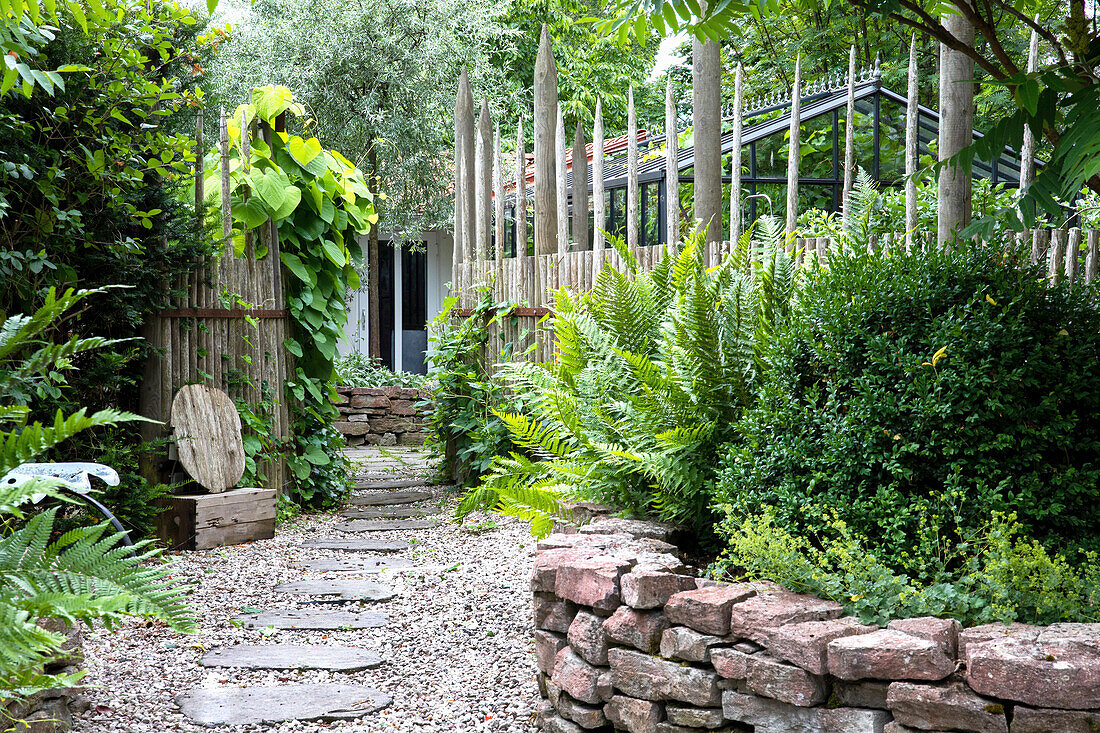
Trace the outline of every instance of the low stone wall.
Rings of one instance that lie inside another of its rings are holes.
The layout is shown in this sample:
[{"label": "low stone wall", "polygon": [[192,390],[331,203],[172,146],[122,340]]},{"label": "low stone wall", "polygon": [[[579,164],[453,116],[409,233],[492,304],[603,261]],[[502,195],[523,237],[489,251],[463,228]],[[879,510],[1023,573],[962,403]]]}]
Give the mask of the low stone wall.
[{"label": "low stone wall", "polygon": [[699,578],[682,562],[668,525],[607,518],[581,528],[578,534],[554,534],[539,544],[533,574],[535,642],[540,688],[547,700],[539,714],[543,732],[552,733],[623,730],[633,733],[697,733],[702,730],[768,733],[908,733],[912,731],[951,731],[991,733],[1085,733],[1100,730],[1100,624],[1057,624],[1047,627],[997,624],[961,629],[956,621],[928,618],[893,621],[885,628],[865,625],[843,613],[839,604],[787,591],[775,584],[721,584]]},{"label": "low stone wall", "polygon": [[422,445],[428,436],[427,415],[420,412],[417,403],[430,397],[430,393],[415,388],[393,387],[369,388],[338,386],[336,403],[341,413],[340,419],[333,424],[344,437],[349,446],[370,445],[390,446],[399,445]]},{"label": "low stone wall", "polygon": [[[71,730],[73,722],[72,713],[87,711],[90,705],[81,688],[57,688],[36,692],[17,702],[8,700],[0,711],[4,728],[0,730],[11,730],[20,733],[66,733]],[[39,626],[51,631],[64,634],[69,638],[62,646],[60,655],[45,665],[44,671],[49,674],[76,674],[83,659],[83,639],[81,627],[69,625],[56,619],[44,619],[39,621]]]}]

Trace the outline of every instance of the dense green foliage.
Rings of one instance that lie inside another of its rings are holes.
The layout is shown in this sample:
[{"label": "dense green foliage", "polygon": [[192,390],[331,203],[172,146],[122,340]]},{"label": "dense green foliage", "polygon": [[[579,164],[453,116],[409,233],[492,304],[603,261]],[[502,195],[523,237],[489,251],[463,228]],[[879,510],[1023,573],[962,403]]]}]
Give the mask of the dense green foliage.
[{"label": "dense green foliage", "polygon": [[425,376],[406,372],[394,372],[384,366],[380,360],[368,356],[362,352],[357,351],[335,360],[336,381],[340,385],[358,387],[371,387],[394,386],[421,388],[425,386],[428,380]]},{"label": "dense green foliage", "polygon": [[498,413],[522,410],[522,401],[512,396],[502,385],[498,375],[499,366],[511,360],[516,344],[506,344],[500,353],[488,353],[488,325],[507,322],[515,303],[495,303],[483,290],[472,313],[459,321],[453,313],[458,298],[445,299],[441,313],[429,324],[428,375],[433,393],[431,421],[433,436],[429,446],[443,457],[442,472],[456,482],[466,485],[476,482],[489,467],[494,457],[515,450],[506,426]]},{"label": "dense green foliage", "polygon": [[1100,318],[1091,288],[1048,285],[1041,268],[1028,264],[1025,254],[959,244],[948,250],[882,254],[855,247],[830,255],[827,267],[813,269],[803,287],[788,332],[776,341],[759,400],[737,426],[739,441],[728,448],[716,497],[729,518],[725,532],[735,536],[744,521],[766,516],[777,531],[822,548],[850,540],[889,572],[905,575],[920,584],[939,583],[965,572],[966,548],[980,547],[994,513],[1013,513],[1021,535],[1073,560],[1100,547],[1093,530],[1100,517],[1096,499],[1100,468],[1100,428],[1092,418],[1100,407]]},{"label": "dense green foliage", "polygon": [[[236,109],[229,132],[232,147],[231,188],[235,246],[243,250],[246,234],[271,221],[277,226],[282,264],[288,275],[286,294],[293,330],[283,346],[296,357],[295,372],[285,385],[285,396],[292,404],[294,453],[286,458],[296,481],[291,499],[313,505],[330,505],[349,489],[342,439],[330,424],[338,413],[331,400],[334,363],[347,318],[344,293],[359,286],[358,266],[363,252],[354,239],[378,220],[373,208],[373,196],[362,173],[338,152],[324,150],[318,140],[275,131],[279,116],[301,116],[305,112],[285,87],[268,86],[253,90],[253,103]],[[249,135],[249,166],[242,165],[242,121],[250,126],[255,120],[271,131],[266,142],[263,135]],[[210,158],[207,190],[217,210],[222,190],[216,182],[220,165],[220,153]],[[256,257],[269,255],[257,246]]]},{"label": "dense green foliage", "polygon": [[[102,4],[61,6],[56,29],[35,43],[34,63],[41,68],[72,68],[63,74],[64,88],[39,89],[29,98],[10,93],[0,99],[0,314],[34,311],[48,288],[94,288],[118,284],[69,317],[69,331],[94,332],[119,341],[140,336],[143,324],[175,295],[180,276],[194,271],[211,247],[198,231],[193,204],[181,201],[180,191],[189,181],[194,158],[193,143],[186,133],[194,122],[190,108],[201,100],[196,73],[207,46],[198,17],[176,4],[157,0],[111,0]],[[71,413],[80,407],[138,410],[139,383],[149,350],[140,340],[75,355],[76,369],[65,391],[53,390],[35,403],[36,418],[48,418],[59,408]],[[142,448],[136,425],[123,423],[110,430],[75,436],[48,454],[53,461],[99,459],[112,463],[122,476],[121,485],[105,490],[104,501],[117,509],[123,523],[141,535],[150,532],[156,499],[166,487],[146,481],[137,467]]]},{"label": "dense green foliage", "polygon": [[757,262],[749,265],[747,235],[736,253],[712,271],[705,268],[701,235],[690,236],[680,252],[666,256],[651,272],[639,272],[631,254],[617,242],[627,270],[603,267],[592,292],[575,299],[563,291],[558,294],[553,324],[556,359],[548,365],[517,363],[506,365],[503,373],[510,387],[526,397],[525,412],[500,413],[515,443],[538,461],[518,453],[497,457],[482,485],[468,494],[459,512],[488,507],[531,520],[535,534],[548,532],[562,497],[581,497],[603,502],[636,516],[651,516],[686,523],[702,537],[708,536],[716,518],[709,506],[719,447],[733,438],[731,428],[751,401],[763,368],[762,349],[787,319],[796,274],[777,223],[767,219],[761,223]]},{"label": "dense green foliage", "polygon": [[[0,698],[15,697],[45,688],[72,685],[76,677],[43,674],[41,665],[56,656],[66,636],[38,627],[38,619],[55,618],[70,623],[101,621],[109,625],[126,615],[162,618],[179,631],[191,628],[181,589],[161,567],[147,563],[158,555],[143,542],[134,551],[120,544],[121,536],[112,533],[107,524],[83,527],[54,536],[55,510],[33,511],[34,494],[44,494],[61,502],[56,483],[45,479],[0,487],[0,631]],[[61,295],[49,289],[42,306],[31,315],[10,315],[0,328],[0,476],[23,463],[38,460],[49,450],[80,432],[136,419],[135,415],[114,410],[58,412],[50,423],[28,422],[34,402],[57,386],[63,386],[65,373],[72,369],[73,358],[88,350],[113,346],[108,339],[72,336],[55,344],[45,337],[66,313],[92,293],[68,291]]]}]

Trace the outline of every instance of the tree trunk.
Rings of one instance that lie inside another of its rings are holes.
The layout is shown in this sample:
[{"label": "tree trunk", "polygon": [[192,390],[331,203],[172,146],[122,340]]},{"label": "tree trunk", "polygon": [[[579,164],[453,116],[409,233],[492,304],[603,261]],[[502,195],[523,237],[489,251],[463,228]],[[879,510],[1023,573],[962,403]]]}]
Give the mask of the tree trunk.
[{"label": "tree trunk", "polygon": [[[379,260],[379,218],[370,228],[368,250],[368,303],[369,355],[381,359]],[[368,156],[370,174],[369,187],[375,195],[374,202],[376,209],[380,206],[380,200],[377,195],[379,187],[379,176],[376,146],[378,141],[372,141]]]},{"label": "tree trunk", "polygon": [[[940,58],[940,120],[938,153],[940,161],[948,159],[973,142],[974,93],[974,63],[968,56],[941,45]],[[952,167],[943,167],[939,175],[938,187],[939,199],[937,241],[942,244],[952,239],[957,232],[969,224],[971,216],[971,179],[969,170]],[[973,45],[975,34],[973,26],[961,15],[951,14],[944,18],[944,26],[964,44]]]}]

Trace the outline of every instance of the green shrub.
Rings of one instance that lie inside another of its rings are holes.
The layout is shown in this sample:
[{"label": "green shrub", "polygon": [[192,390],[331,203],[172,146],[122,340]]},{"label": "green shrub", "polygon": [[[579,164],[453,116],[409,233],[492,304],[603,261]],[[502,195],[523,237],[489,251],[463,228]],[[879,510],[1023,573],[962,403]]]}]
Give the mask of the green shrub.
[{"label": "green shrub", "polygon": [[733,426],[753,397],[762,367],[762,347],[786,321],[796,272],[785,248],[782,231],[774,221],[765,220],[757,243],[761,261],[749,267],[747,236],[717,269],[705,267],[701,235],[691,235],[680,253],[665,256],[651,272],[640,272],[629,252],[616,241],[627,270],[603,267],[592,291],[575,299],[562,290],[557,296],[554,321],[555,359],[547,364],[512,363],[503,370],[511,388],[526,396],[526,413],[501,414],[513,441],[528,453],[498,456],[482,486],[467,495],[459,512],[488,507],[530,520],[535,534],[549,532],[563,496],[597,500],[637,517],[651,516],[688,524],[703,539],[711,537],[716,518],[710,508],[719,448],[732,437]]},{"label": "green shrub", "polygon": [[405,372],[395,372],[385,367],[379,359],[360,352],[353,352],[335,361],[336,383],[343,386],[360,387],[371,387],[394,386],[413,388],[423,388],[429,383],[426,376]]},{"label": "green shrub", "polygon": [[1080,551],[1098,549],[1100,444],[1100,315],[1095,308],[1094,289],[1046,285],[1043,271],[1015,254],[1004,255],[984,246],[958,244],[950,249],[910,254],[867,253],[863,246],[830,256],[827,267],[811,270],[786,335],[777,341],[760,399],[738,425],[739,442],[729,447],[716,496],[734,522],[770,511],[776,526],[796,537],[812,537],[821,546],[842,538],[833,528],[841,521],[884,568],[926,584],[963,571],[947,550],[973,538],[995,512],[1015,512],[1023,535],[1074,561]]}]

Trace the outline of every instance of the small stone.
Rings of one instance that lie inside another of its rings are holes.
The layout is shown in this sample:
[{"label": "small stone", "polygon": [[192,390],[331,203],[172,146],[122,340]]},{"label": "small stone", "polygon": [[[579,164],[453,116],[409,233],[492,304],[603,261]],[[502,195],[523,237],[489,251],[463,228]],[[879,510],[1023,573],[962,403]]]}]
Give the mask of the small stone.
[{"label": "small stone", "polygon": [[684,591],[671,596],[665,607],[665,612],[671,623],[690,627],[703,633],[718,636],[724,636],[730,632],[730,615],[732,607],[756,596],[756,592],[751,586],[736,584],[724,584],[705,588]]},{"label": "small stone", "polygon": [[883,710],[875,710],[851,708],[826,709],[824,713],[825,730],[829,733],[884,733],[884,727],[890,719],[890,714]]},{"label": "small stone", "polygon": [[534,624],[536,628],[563,633],[567,633],[572,622],[577,612],[576,606],[569,602],[558,599],[551,594],[536,593],[533,600],[534,618]]},{"label": "small stone", "polygon": [[1011,729],[1011,733],[1095,733],[1100,730],[1100,711],[1072,711],[1030,708],[1018,704],[1014,709]]},{"label": "small stone", "polygon": [[552,682],[572,697],[582,702],[593,704],[601,702],[598,689],[598,682],[601,671],[586,662],[569,648],[565,647],[558,652],[551,677]]},{"label": "small stone", "polygon": [[311,669],[348,672],[364,670],[380,666],[383,662],[382,658],[376,653],[354,648],[317,645],[292,645],[288,644],[264,645],[241,644],[211,651],[202,656],[201,663],[203,667],[227,667],[258,670],[267,669]]},{"label": "small stone", "polygon": [[561,634],[537,629],[533,632],[534,636],[537,667],[545,674],[552,675],[558,653],[568,645],[565,639]]},{"label": "small stone", "polygon": [[921,617],[917,618],[891,620],[886,628],[900,631],[915,636],[933,641],[940,645],[947,656],[953,659],[957,658],[960,623],[953,619],[941,619],[933,617]]},{"label": "small stone", "polygon": [[964,684],[959,682],[931,685],[906,682],[895,682],[890,685],[887,702],[896,722],[923,730],[958,729],[980,733],[1007,733],[1008,729],[1004,707],[995,701],[980,697]]},{"label": "small stone", "polygon": [[540,729],[542,733],[583,733],[583,729],[576,724],[558,715],[556,711],[542,711],[538,716]]},{"label": "small stone", "polygon": [[649,538],[667,542],[671,540],[677,529],[675,525],[664,523],[649,521],[618,518],[604,518],[579,528],[579,532],[583,534],[625,534],[637,539]]},{"label": "small stone", "polygon": [[597,680],[597,693],[601,701],[606,702],[610,701],[614,694],[614,690],[613,677],[610,669],[601,671]]},{"label": "small stone", "polygon": [[632,697],[650,700],[676,700],[704,707],[717,705],[720,700],[720,691],[717,686],[717,676],[712,672],[659,659],[637,651],[614,648],[609,650],[608,656],[614,687]]},{"label": "small stone", "polygon": [[751,669],[752,655],[733,648],[711,649],[710,656],[710,662],[720,676],[727,679],[742,680],[747,680]]},{"label": "small stone", "polygon": [[592,556],[592,550],[577,550],[570,548],[561,548],[537,552],[535,559],[531,580],[531,590],[536,593],[554,594],[557,571],[561,564]]},{"label": "small stone", "polygon": [[831,620],[795,623],[784,625],[773,630],[765,644],[769,651],[775,656],[797,665],[816,675],[824,675],[827,671],[827,648],[829,643],[835,639],[875,631],[878,627],[860,624],[855,618],[843,618]]},{"label": "small stone", "polygon": [[608,556],[595,557],[571,560],[560,565],[557,570],[554,588],[555,595],[581,605],[590,606],[598,610],[611,611],[621,605],[620,578],[631,569],[630,563]]},{"label": "small stone", "polygon": [[660,608],[668,602],[669,598],[677,593],[695,588],[695,581],[693,577],[655,570],[642,567],[636,567],[621,578],[621,586],[623,601],[632,608],[645,609]]},{"label": "small stone", "polygon": [[762,731],[766,733],[792,731],[818,731],[824,729],[824,717],[826,711],[820,708],[808,708],[795,706],[775,700],[741,693],[734,691],[725,691],[722,696],[722,705],[724,717],[729,720],[755,726],[757,731]]},{"label": "small stone", "polygon": [[584,660],[593,665],[607,665],[608,638],[604,628],[604,621],[590,612],[582,611],[577,613],[568,631],[568,643]]},{"label": "small stone", "polygon": [[668,621],[660,611],[638,611],[623,605],[609,618],[604,621],[604,628],[608,637],[615,642],[636,648],[647,653],[657,653],[663,631],[668,627]]},{"label": "small stone", "polygon": [[839,618],[844,610],[837,602],[820,599],[814,596],[781,590],[763,592],[733,607],[731,612],[729,634],[764,644],[773,630],[783,625],[811,621],[820,621]]},{"label": "small stone", "polygon": [[821,677],[810,674],[803,669],[783,662],[764,654],[750,655],[749,675],[747,681],[748,688],[760,695],[802,707],[810,707],[823,703],[827,697],[824,681]]},{"label": "small stone", "polygon": [[834,680],[832,697],[830,704],[839,707],[870,708],[887,710],[887,696],[890,683],[886,681],[856,681]]},{"label": "small stone", "polygon": [[312,684],[294,684],[245,688],[237,687],[202,688],[183,693],[174,699],[183,713],[194,722],[204,726],[225,725],[271,725],[288,720],[321,721],[349,720],[359,718],[388,706],[392,700],[389,696],[368,687],[356,685]]},{"label": "small stone", "polygon": [[703,634],[685,627],[678,626],[667,629],[663,632],[660,643],[660,653],[664,658],[704,663],[709,661],[711,647],[725,642],[721,637]]},{"label": "small stone", "polygon": [[585,729],[599,728],[608,724],[604,713],[602,705],[595,707],[583,704],[573,699],[568,695],[563,693],[559,697],[555,707],[561,715]]},{"label": "small stone", "polygon": [[746,654],[754,654],[765,649],[762,645],[747,640],[743,640],[733,644],[733,648]]},{"label": "small stone", "polygon": [[954,661],[947,656],[936,642],[912,636],[899,631],[884,629],[872,633],[846,637],[834,640],[828,644],[828,670],[832,675],[846,680],[869,679],[910,680],[941,680],[953,672],[956,666]]},{"label": "small stone", "polygon": [[604,707],[604,711],[607,718],[617,728],[626,730],[632,733],[656,733],[657,726],[661,721],[663,714],[662,705],[646,700],[642,700],[616,694]]},{"label": "small stone", "polygon": [[716,729],[721,727],[724,721],[721,708],[707,708],[685,707],[668,704],[665,710],[668,722],[675,725],[695,728]]},{"label": "small stone", "polygon": [[1072,640],[1042,643],[1008,638],[982,643],[969,642],[966,647],[967,665],[966,680],[979,694],[1020,702],[1030,706],[1088,710],[1100,708],[1100,647]]}]

